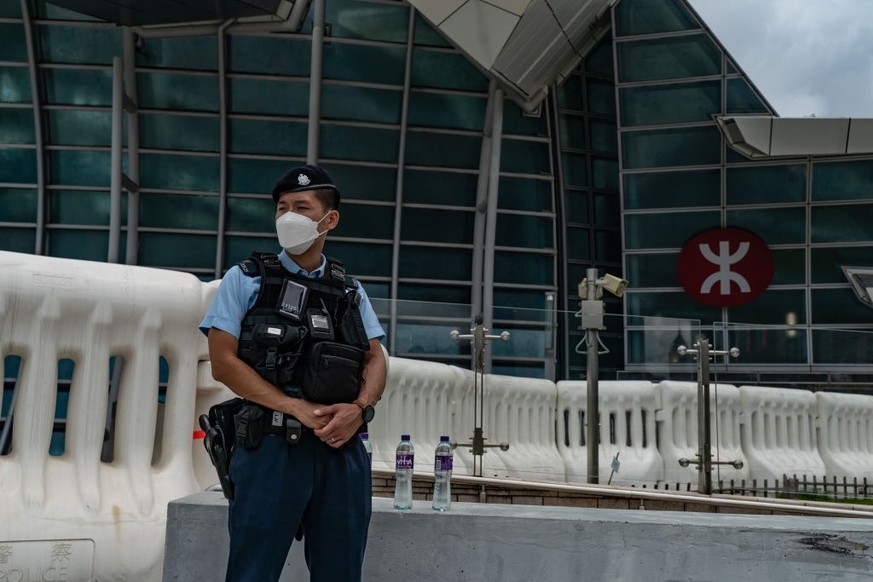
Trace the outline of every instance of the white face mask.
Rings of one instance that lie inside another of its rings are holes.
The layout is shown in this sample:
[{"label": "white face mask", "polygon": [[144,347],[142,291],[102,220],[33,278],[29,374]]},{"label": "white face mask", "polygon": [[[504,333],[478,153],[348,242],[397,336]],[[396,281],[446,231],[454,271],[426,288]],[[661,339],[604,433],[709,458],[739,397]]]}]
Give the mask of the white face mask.
[{"label": "white face mask", "polygon": [[303,215],[292,212],[286,212],[276,220],[276,229],[280,244],[289,255],[301,255],[307,251],[318,237],[327,233],[327,231],[319,233],[316,227],[329,215],[329,211],[318,223]]}]

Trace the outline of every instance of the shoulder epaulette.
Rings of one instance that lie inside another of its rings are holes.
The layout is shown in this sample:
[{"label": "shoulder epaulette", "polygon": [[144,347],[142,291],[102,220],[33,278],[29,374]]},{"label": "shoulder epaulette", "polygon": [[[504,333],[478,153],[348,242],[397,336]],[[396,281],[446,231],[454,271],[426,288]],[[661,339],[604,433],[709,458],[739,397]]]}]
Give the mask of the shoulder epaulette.
[{"label": "shoulder epaulette", "polygon": [[269,252],[259,251],[254,251],[248,259],[241,261],[238,265],[243,274],[251,277],[262,276],[262,270],[267,270],[282,267],[277,254]]}]

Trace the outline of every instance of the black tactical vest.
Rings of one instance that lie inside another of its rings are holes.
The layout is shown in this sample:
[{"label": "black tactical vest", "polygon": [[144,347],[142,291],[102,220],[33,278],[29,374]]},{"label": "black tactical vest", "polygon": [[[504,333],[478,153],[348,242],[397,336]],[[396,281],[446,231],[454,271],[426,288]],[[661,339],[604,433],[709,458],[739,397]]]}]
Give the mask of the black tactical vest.
[{"label": "black tactical vest", "polygon": [[248,259],[238,264],[244,275],[262,277],[258,297],[241,322],[238,357],[252,367],[264,378],[290,395],[301,396],[318,403],[353,402],[360,388],[364,356],[370,346],[359,311],[360,296],[356,279],[346,276],[341,262],[328,257],[324,276],[314,279],[291,273],[284,268],[275,253],[256,252]]}]

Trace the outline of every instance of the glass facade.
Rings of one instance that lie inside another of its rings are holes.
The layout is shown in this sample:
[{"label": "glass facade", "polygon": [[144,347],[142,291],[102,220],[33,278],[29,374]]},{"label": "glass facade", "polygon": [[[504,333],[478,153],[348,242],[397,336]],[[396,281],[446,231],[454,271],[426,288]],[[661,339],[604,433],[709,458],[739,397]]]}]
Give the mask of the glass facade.
[{"label": "glass facade", "polygon": [[[873,161],[856,158],[820,159],[809,157],[752,161],[726,147],[713,116],[739,114],[775,114],[697,16],[683,0],[621,0],[614,9],[614,24],[624,232],[623,247],[627,276],[631,281],[625,301],[627,322],[662,317],[697,319],[716,346],[740,348],[740,360],[728,364],[728,371],[830,371],[842,366],[862,370],[868,361],[866,343],[852,344],[873,327],[873,311],[856,300],[840,267],[873,265],[870,200],[873,196]],[[749,302],[729,309],[704,305],[684,292],[676,276],[676,261],[684,242],[697,233],[712,227],[736,227],[752,231],[767,243],[775,262],[775,276],[766,292]],[[659,367],[646,356],[629,330],[627,368],[648,371]]]},{"label": "glass facade", "polygon": [[[476,204],[481,200],[494,94],[488,78],[406,3],[384,0],[328,0],[317,157],[343,189],[342,220],[326,247],[364,282],[388,332],[392,354],[469,365],[468,348],[445,340],[450,329],[468,329],[478,286],[493,283],[494,330],[509,329],[517,340],[494,349],[494,370],[517,375],[578,379],[587,366],[577,318],[579,284],[592,267],[630,280],[626,298],[604,297],[608,320],[600,363],[601,378],[657,371],[676,362],[654,347],[646,328],[668,343],[683,333],[673,321],[696,321],[719,342],[735,342],[744,355],[731,370],[838,371],[867,366],[870,348],[852,343],[852,332],[873,330],[873,311],[856,301],[840,267],[873,265],[873,160],[869,158],[749,160],[726,146],[713,116],[774,113],[767,102],[684,0],[619,0],[612,9],[612,28],[585,54],[579,67],[530,114],[503,96],[492,278],[473,283],[477,253],[485,252],[475,233],[484,219]],[[254,250],[276,247],[270,193],[277,176],[307,159],[310,105],[311,21],[295,35],[243,34],[138,39],[127,47],[123,29],[37,0],[30,36],[18,2],[0,2],[0,231],[0,249],[106,262],[114,250],[123,259],[128,236],[136,235],[135,264],[181,270],[211,281]],[[752,231],[768,243],[776,264],[771,287],[751,303],[728,309],[700,304],[680,288],[675,264],[684,242],[703,229],[728,225]],[[139,196],[122,195],[120,248],[110,250],[113,57],[134,63],[133,92],[139,110],[124,119],[124,143],[135,129],[140,153],[124,157],[125,171],[139,172]],[[138,205],[138,225],[127,225],[129,199]],[[545,309],[561,314],[552,322]]]}]

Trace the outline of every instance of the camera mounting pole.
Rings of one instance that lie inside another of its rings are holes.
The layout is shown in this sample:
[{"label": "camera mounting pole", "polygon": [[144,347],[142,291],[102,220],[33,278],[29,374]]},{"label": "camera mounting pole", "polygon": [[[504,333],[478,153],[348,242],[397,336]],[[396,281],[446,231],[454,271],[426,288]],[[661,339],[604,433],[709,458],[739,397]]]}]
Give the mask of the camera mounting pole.
[{"label": "camera mounting pole", "polygon": [[[725,351],[711,349],[708,339],[702,337],[695,345],[696,349],[689,349],[684,346],[677,346],[677,353],[681,356],[688,355],[695,355],[697,360],[698,390],[698,450],[696,461],[683,458],[679,460],[680,466],[687,467],[690,463],[698,466],[698,492],[708,495],[712,494],[712,468],[710,410],[710,393],[709,388],[710,378],[709,361],[711,356],[728,355],[735,358],[739,357],[739,350],[735,347]],[[734,461],[718,462],[714,464],[728,464],[739,470],[744,466],[739,459]]]},{"label": "camera mounting pole", "polygon": [[485,444],[486,439],[483,434],[484,388],[484,353],[485,345],[491,340],[497,340],[508,341],[511,333],[505,330],[498,335],[488,335],[488,329],[483,326],[483,317],[480,313],[475,319],[475,323],[470,334],[460,334],[458,330],[451,330],[450,337],[455,340],[470,340],[473,353],[474,390],[474,433],[472,438],[473,472],[474,476],[483,476],[483,456],[487,447],[499,447],[502,451],[506,451],[510,448],[508,443],[492,444]]},{"label": "camera mounting pole", "polygon": [[[586,369],[587,389],[586,415],[587,427],[586,434],[588,483],[595,484],[599,483],[599,446],[600,442],[599,401],[599,354],[608,353],[608,349],[600,350],[599,330],[604,329],[604,305],[601,298],[604,288],[617,297],[622,297],[629,281],[607,274],[599,279],[596,267],[586,270],[586,277],[578,284],[578,294],[581,300],[580,309],[575,315],[580,318],[580,328],[586,330],[586,334],[576,347],[577,353],[586,353],[587,359]],[[584,342],[588,347],[584,350],[579,349]]]}]

